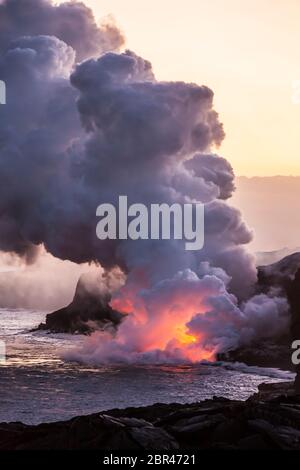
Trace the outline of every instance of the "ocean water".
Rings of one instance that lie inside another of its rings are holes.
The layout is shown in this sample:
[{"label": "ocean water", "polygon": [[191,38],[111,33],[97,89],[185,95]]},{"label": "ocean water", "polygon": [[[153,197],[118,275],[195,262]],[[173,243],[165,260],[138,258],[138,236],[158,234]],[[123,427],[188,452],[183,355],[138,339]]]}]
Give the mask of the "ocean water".
[{"label": "ocean water", "polygon": [[0,363],[0,422],[19,421],[30,424],[68,419],[74,416],[116,408],[149,405],[157,402],[170,403],[174,402],[188,403],[218,396],[244,400],[257,391],[258,384],[265,382],[275,382],[293,379],[293,374],[273,369],[265,369],[237,364],[221,363],[172,366],[168,365],[126,366],[89,366],[63,360],[61,354],[68,349],[80,344],[85,338],[81,336],[42,333],[30,331],[44,320],[46,313],[24,310],[0,309],[0,340],[5,342],[6,360]]}]

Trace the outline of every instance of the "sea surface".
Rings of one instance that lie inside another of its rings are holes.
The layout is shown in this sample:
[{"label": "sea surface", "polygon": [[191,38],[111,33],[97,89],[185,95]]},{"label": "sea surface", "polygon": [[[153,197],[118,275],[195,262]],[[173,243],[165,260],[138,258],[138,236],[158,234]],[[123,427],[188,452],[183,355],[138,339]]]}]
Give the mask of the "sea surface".
[{"label": "sea surface", "polygon": [[126,366],[108,365],[90,366],[62,360],[62,353],[86,340],[83,336],[62,335],[30,331],[44,320],[46,313],[26,310],[0,309],[0,340],[4,342],[7,356],[0,362],[0,422],[19,421],[30,424],[62,420],[76,416],[116,408],[149,405],[157,402],[170,403],[174,402],[187,403],[198,401],[216,396],[245,400],[256,391],[259,383],[266,382],[275,382],[293,379],[294,374],[274,369],[267,369],[256,367],[248,367],[242,364],[221,363],[172,366],[168,365]]}]

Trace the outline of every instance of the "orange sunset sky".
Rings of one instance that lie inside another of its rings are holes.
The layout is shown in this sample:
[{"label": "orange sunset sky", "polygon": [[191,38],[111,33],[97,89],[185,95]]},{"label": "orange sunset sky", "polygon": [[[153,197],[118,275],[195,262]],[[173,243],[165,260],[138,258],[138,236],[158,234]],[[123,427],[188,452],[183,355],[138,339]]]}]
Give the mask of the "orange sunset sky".
[{"label": "orange sunset sky", "polygon": [[298,143],[300,132],[300,104],[293,103],[293,82],[300,79],[300,0],[294,0],[115,0],[84,0],[85,4],[92,7],[98,21],[111,14],[126,36],[126,46],[151,61],[157,78],[163,80],[182,80],[207,85],[215,91],[215,106],[225,127],[226,137],[220,151],[232,164],[237,175],[256,176],[277,175],[300,175],[300,164]]}]

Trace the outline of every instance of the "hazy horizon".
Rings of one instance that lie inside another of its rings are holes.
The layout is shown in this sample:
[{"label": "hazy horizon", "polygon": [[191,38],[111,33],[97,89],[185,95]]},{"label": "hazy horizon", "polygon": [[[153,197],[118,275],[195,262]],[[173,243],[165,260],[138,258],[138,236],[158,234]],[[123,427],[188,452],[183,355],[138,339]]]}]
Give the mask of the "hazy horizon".
[{"label": "hazy horizon", "polygon": [[248,247],[255,251],[270,251],[282,249],[286,247],[292,249],[300,245],[300,220],[296,216],[299,207],[300,191],[300,176],[285,176],[249,177],[241,176],[236,178],[236,190],[231,200],[232,204],[240,209],[243,215],[243,218],[247,225],[254,230],[254,238]]}]

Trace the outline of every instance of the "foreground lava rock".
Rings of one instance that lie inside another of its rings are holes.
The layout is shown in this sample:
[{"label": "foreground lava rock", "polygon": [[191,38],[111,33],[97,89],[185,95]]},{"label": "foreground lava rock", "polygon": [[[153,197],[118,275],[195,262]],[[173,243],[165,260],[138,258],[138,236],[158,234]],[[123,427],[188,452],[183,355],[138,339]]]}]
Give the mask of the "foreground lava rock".
[{"label": "foreground lava rock", "polygon": [[198,403],[184,405],[178,404],[156,404],[152,406],[120,410],[116,409],[101,413],[74,418],[68,421],[30,426],[19,423],[0,424],[0,450],[11,450],[32,449],[36,450],[59,449],[82,450],[95,449],[106,450],[129,449],[160,450],[193,449],[300,449],[300,396],[294,393],[291,382],[286,383],[262,384],[259,388],[259,392],[245,401],[234,401],[223,398],[216,398]]},{"label": "foreground lava rock", "polygon": [[78,281],[73,301],[67,306],[57,311],[47,315],[45,324],[40,324],[38,329],[45,329],[55,333],[89,334],[98,329],[106,329],[115,330],[125,316],[110,307],[109,303],[111,299],[110,295],[106,292],[101,291],[94,278],[92,280],[88,278],[88,275],[82,275]]}]

